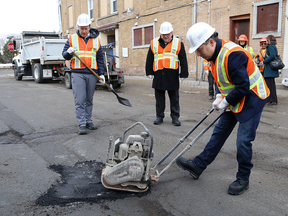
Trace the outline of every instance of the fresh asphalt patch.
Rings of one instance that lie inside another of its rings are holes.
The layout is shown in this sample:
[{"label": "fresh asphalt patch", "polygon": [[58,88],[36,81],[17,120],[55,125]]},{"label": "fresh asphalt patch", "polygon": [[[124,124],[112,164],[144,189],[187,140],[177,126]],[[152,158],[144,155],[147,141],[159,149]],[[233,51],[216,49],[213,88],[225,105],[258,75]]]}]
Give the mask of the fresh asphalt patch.
[{"label": "fresh asphalt patch", "polygon": [[145,196],[150,193],[150,188],[148,191],[141,193],[136,193],[123,191],[111,190],[104,187],[101,182],[101,176],[102,170],[105,166],[102,162],[92,161],[86,161],[84,162],[77,162],[74,167],[58,165],[51,165],[49,168],[54,171],[61,175],[61,179],[57,183],[56,185],[52,185],[45,194],[41,195],[36,201],[36,204],[41,206],[58,205],[64,206],[70,203],[78,202],[101,203],[107,201],[114,201],[118,199],[124,199],[127,197],[140,197]]}]

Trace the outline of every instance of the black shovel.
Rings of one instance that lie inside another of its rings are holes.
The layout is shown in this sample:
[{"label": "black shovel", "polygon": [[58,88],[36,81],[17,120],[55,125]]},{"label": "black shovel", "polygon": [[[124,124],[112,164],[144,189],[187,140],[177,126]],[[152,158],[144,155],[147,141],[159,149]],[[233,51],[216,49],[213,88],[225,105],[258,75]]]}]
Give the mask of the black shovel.
[{"label": "black shovel", "polygon": [[[118,102],[122,104],[123,105],[127,106],[132,107],[128,99],[123,98],[119,96],[118,95],[114,90],[115,89],[111,88],[105,81],[105,86],[115,94],[118,100]],[[87,67],[98,79],[103,81],[99,76],[99,75],[94,72],[79,56],[75,53],[73,52],[72,54],[74,55]],[[108,74],[108,71],[107,72]]]}]

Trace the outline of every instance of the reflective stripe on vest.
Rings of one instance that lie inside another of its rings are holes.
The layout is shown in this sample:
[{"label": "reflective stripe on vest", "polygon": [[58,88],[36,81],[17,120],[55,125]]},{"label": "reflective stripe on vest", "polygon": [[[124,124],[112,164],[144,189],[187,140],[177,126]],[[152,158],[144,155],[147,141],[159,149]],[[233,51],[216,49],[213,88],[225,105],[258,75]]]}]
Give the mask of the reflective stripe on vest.
[{"label": "reflective stripe on vest", "polygon": [[[93,69],[98,69],[98,67],[96,57],[98,51],[100,47],[100,40],[97,36],[97,38],[92,38],[88,40],[87,45],[84,40],[84,39],[79,37],[77,34],[74,34],[69,37],[69,42],[70,46],[74,48],[76,53],[87,65]],[[73,69],[78,69],[85,68],[85,66],[76,56],[72,56],[72,63],[71,65]]]},{"label": "reflective stripe on vest", "polygon": [[[235,86],[230,80],[227,69],[228,56],[229,56],[231,52],[236,51],[243,51],[243,49],[235,43],[222,40],[224,44],[223,44],[221,49],[218,55],[215,63],[216,75],[215,80],[222,95],[225,97],[231,92],[235,89]],[[264,99],[269,96],[270,92],[257,66],[254,62],[251,56],[247,50],[245,53],[249,59],[247,66],[247,72],[249,76],[250,86],[250,90],[252,90],[259,98]],[[230,110],[235,113],[241,112],[244,104],[245,97],[235,106],[230,105]],[[214,67],[212,61],[212,65],[214,69]]]},{"label": "reflective stripe on vest", "polygon": [[174,39],[169,43],[167,45],[164,49],[160,46],[159,39],[159,37],[154,39],[151,42],[151,48],[154,55],[153,69],[155,73],[155,71],[160,70],[164,68],[177,69],[179,60],[178,58],[178,54],[181,48],[181,46],[180,39],[176,38],[172,38]]}]

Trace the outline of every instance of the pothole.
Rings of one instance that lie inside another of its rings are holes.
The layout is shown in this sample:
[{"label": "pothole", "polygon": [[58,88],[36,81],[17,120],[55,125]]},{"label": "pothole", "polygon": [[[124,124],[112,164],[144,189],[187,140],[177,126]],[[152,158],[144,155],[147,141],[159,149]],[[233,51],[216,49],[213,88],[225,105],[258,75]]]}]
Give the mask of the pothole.
[{"label": "pothole", "polygon": [[123,199],[129,197],[141,197],[146,195],[151,192],[149,190],[143,193],[136,193],[121,191],[111,190],[107,189],[102,185],[101,180],[101,175],[104,164],[101,162],[93,161],[77,162],[74,167],[65,166],[59,165],[53,165],[48,167],[61,175],[61,179],[56,185],[52,185],[45,194],[44,194],[36,200],[36,204],[41,206],[58,205],[64,205],[75,202],[88,202],[101,203],[107,201],[113,201],[119,199]]}]

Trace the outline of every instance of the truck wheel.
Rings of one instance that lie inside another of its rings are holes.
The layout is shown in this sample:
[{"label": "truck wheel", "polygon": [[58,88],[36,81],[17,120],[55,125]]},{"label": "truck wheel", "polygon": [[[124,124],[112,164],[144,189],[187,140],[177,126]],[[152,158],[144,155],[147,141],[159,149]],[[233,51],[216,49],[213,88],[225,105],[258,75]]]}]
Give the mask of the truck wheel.
[{"label": "truck wheel", "polygon": [[43,69],[41,64],[37,63],[36,63],[33,68],[33,76],[36,83],[42,83],[43,81]]},{"label": "truck wheel", "polygon": [[67,89],[72,89],[72,85],[71,74],[70,72],[66,72],[65,75],[65,84]]},{"label": "truck wheel", "polygon": [[121,84],[115,83],[112,84],[114,89],[122,87],[121,86]]},{"label": "truck wheel", "polygon": [[22,80],[22,75],[20,75],[20,69],[17,64],[17,62],[15,62],[14,67],[14,76],[15,80],[19,81]]}]

